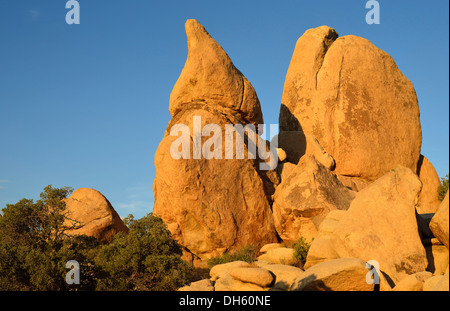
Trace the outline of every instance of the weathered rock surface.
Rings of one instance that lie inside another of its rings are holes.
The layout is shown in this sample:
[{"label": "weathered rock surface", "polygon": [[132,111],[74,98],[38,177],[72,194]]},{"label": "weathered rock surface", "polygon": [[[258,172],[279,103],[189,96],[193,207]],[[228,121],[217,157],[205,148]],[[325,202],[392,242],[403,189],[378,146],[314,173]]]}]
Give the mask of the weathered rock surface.
[{"label": "weathered rock surface", "polygon": [[431,221],[429,226],[435,237],[440,241],[449,249],[449,195],[448,190],[444,199],[441,203]]},{"label": "weathered rock surface", "polygon": [[431,272],[435,275],[441,275],[445,274],[447,269],[449,265],[449,250],[446,246],[442,245],[433,245],[433,244],[426,247],[426,251],[428,262],[427,271]]},{"label": "weathered rock surface", "polygon": [[423,285],[423,291],[449,291],[449,275],[448,273],[444,275],[436,275],[431,277],[426,280],[425,281]]},{"label": "weathered rock surface", "polygon": [[447,273],[441,278],[439,280],[436,284],[432,289],[432,291],[449,291],[449,274]]},{"label": "weathered rock surface", "polygon": [[297,164],[302,156],[306,154],[313,155],[315,156],[316,160],[330,170],[333,170],[335,165],[334,159],[327,153],[325,151],[314,136],[310,134],[304,132],[298,131],[283,131],[278,134],[278,146],[282,148],[286,151],[287,156],[287,160],[292,163]]},{"label": "weathered rock surface", "polygon": [[297,241],[301,236],[309,243],[317,232],[317,228],[328,213],[333,210],[347,210],[354,197],[354,193],[342,185],[334,174],[317,161],[313,155],[306,155],[300,159],[298,164],[290,175],[277,187],[274,195],[273,212],[275,226],[280,237],[285,241]]},{"label": "weathered rock surface", "polygon": [[336,228],[338,223],[345,215],[346,211],[334,210],[329,213],[320,225],[318,232],[311,245],[308,252],[304,268],[307,269],[317,264],[331,259],[335,259],[339,258],[339,256],[334,248],[333,243],[332,245],[331,237]]},{"label": "weathered rock surface", "polygon": [[280,163],[281,162],[282,162],[286,160],[287,156],[286,152],[281,148],[277,148],[277,155]]},{"label": "weathered rock surface", "polygon": [[337,174],[336,176],[342,184],[351,190],[357,192],[361,191],[363,189],[371,183],[370,181],[357,177],[353,177],[342,175]]},{"label": "weathered rock surface", "polygon": [[274,249],[283,247],[284,246],[280,243],[270,243],[265,245],[258,251],[261,253],[265,253],[271,249]]},{"label": "weathered rock surface", "polygon": [[229,274],[227,274],[220,278],[215,282],[215,291],[262,291],[267,290],[267,289],[252,283],[246,283],[238,280],[234,278]]},{"label": "weathered rock surface", "polygon": [[283,163],[278,163],[277,170],[281,179],[281,181],[285,180],[294,170],[294,169],[296,166],[295,164],[288,162],[281,162]]},{"label": "weathered rock surface", "polygon": [[69,235],[84,235],[96,237],[100,242],[110,242],[115,234],[119,232],[124,232],[128,233],[128,229],[110,203],[99,191],[88,188],[79,188],[73,192],[69,198],[65,199],[66,207],[66,217],[75,221],[75,228],[65,232]]},{"label": "weathered rock surface", "polygon": [[401,73],[391,56],[376,47],[367,40],[354,36],[346,36],[338,38],[336,31],[326,26],[308,30],[298,39],[285,80],[279,119],[280,131],[301,131],[313,135],[328,154],[332,156],[336,164],[335,170],[336,174],[362,178],[372,182],[397,165],[408,167],[415,172],[419,160],[422,138],[417,97],[412,83]]},{"label": "weathered rock surface", "polygon": [[243,261],[235,261],[227,263],[226,263],[213,266],[210,271],[210,276],[212,281],[216,281],[219,278],[229,273],[230,270],[237,268],[245,268],[250,267],[252,266],[248,263]]},{"label": "weathered rock surface", "polygon": [[250,83],[234,65],[229,57],[220,45],[214,40],[200,23],[193,19],[191,19],[186,22],[185,26],[187,38],[188,54],[185,65],[171,93],[169,111],[173,117],[185,108],[185,107],[194,103],[206,103],[209,107],[217,106],[230,109],[237,112],[241,113],[245,120],[254,124],[263,124],[262,112],[258,98],[254,89]]},{"label": "weathered rock surface", "polygon": [[425,271],[427,264],[426,254],[419,235],[415,212],[415,207],[421,187],[421,183],[418,178],[410,169],[403,167],[397,167],[389,172],[366,188],[357,194],[346,214],[338,223],[331,237],[331,244],[340,258],[353,257],[368,261],[375,260],[379,262],[381,270],[386,272],[394,281],[400,279],[402,275]]},{"label": "weathered rock surface", "polygon": [[254,284],[263,287],[268,287],[272,285],[274,281],[274,275],[268,270],[264,268],[258,267],[241,267],[237,268],[231,269],[229,273],[231,277],[242,282]]},{"label": "weathered rock surface", "polygon": [[274,279],[272,274],[266,269],[258,267],[242,261],[234,261],[228,263],[216,265],[210,271],[211,281],[213,281],[215,291],[260,291],[267,290],[269,285],[273,283]]},{"label": "weathered rock surface", "polygon": [[295,267],[291,265],[279,264],[275,264],[267,263],[263,261],[257,261],[255,264],[268,270],[275,275],[275,282],[270,290],[278,290],[287,291],[298,277],[300,277],[304,272],[301,268]]},{"label": "weathered rock surface", "polygon": [[306,270],[300,277],[296,279],[290,289],[294,291],[374,291],[374,284],[369,284],[366,280],[366,276],[369,270],[366,267],[366,263],[360,259],[352,258],[342,258],[320,263]]},{"label": "weathered rock surface", "polygon": [[179,288],[178,291],[214,291],[214,287],[212,282],[208,279],[204,279],[202,280],[190,283],[190,285]]},{"label": "weathered rock surface", "polygon": [[440,180],[439,176],[434,167],[431,163],[425,156],[421,155],[419,161],[417,170],[417,174],[422,183],[422,189],[420,194],[418,203],[417,210],[419,214],[430,213],[435,213],[441,203],[438,198],[438,188],[440,185]]},{"label": "weathered rock surface", "polygon": [[299,265],[298,261],[294,257],[295,250],[292,248],[284,247],[281,247],[277,248],[272,248],[268,250],[263,254],[258,257],[258,260],[265,261],[269,262],[273,264],[295,265]]},{"label": "weathered rock surface", "polygon": [[444,275],[436,275],[429,278],[424,281],[422,290],[425,291],[434,291],[434,289],[439,282],[443,279],[444,279]]},{"label": "weathered rock surface", "polygon": [[[203,260],[248,245],[260,246],[277,241],[270,204],[273,185],[268,173],[259,170],[259,160],[249,158],[248,141],[243,143],[244,159],[236,159],[236,139],[234,139],[233,159],[225,159],[225,147],[220,151],[222,158],[205,159],[204,155],[194,160],[193,150],[194,132],[193,124],[194,117],[201,118],[201,129],[207,124],[217,124],[224,134],[226,124],[235,124],[262,123],[262,115],[258,99],[252,86],[234,66],[229,58],[223,50],[196,20],[187,20],[186,25],[189,52],[185,66],[172,92],[169,109],[172,116],[164,137],[155,154],[156,177],[154,183],[155,202],[154,213],[163,219],[177,241]],[[189,126],[190,159],[174,159],[171,155],[171,146],[178,137],[170,136],[170,131],[175,124],[183,124]],[[212,137],[202,136],[201,141],[202,147]],[[225,146],[225,139],[224,135],[218,139]]]},{"label": "weathered rock surface", "polygon": [[420,272],[410,275],[409,275],[404,278],[397,284],[396,285],[393,290],[396,291],[422,291],[424,283],[428,278],[432,277],[432,273],[430,272]]}]

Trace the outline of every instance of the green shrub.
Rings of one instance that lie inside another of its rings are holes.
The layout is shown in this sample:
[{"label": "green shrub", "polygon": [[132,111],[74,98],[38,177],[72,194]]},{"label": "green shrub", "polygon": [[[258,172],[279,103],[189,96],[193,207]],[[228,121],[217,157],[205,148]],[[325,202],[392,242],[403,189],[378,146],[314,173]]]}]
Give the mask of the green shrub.
[{"label": "green shrub", "polygon": [[248,245],[234,252],[226,252],[220,256],[215,257],[208,259],[207,264],[208,268],[211,268],[216,265],[230,262],[235,261],[243,261],[251,263],[256,261],[258,255],[258,251],[257,247],[252,245]]},{"label": "green shrub", "polygon": [[181,259],[182,249],[171,237],[171,233],[161,219],[151,214],[136,221],[131,216],[127,221],[130,227],[129,234],[120,233],[116,235],[110,244],[102,246],[97,255],[95,261],[105,274],[98,282],[98,289],[103,290],[174,290],[188,283],[194,267]]},{"label": "green shrub", "polygon": [[303,237],[300,237],[293,245],[292,247],[295,249],[294,256],[297,260],[303,264],[306,262],[306,258],[311,245],[311,244],[306,242]]},{"label": "green shrub", "polygon": [[445,177],[441,178],[441,183],[439,187],[438,188],[438,197],[440,201],[443,201],[444,198],[449,189],[449,175],[448,173]]},{"label": "green shrub", "polygon": [[[131,215],[125,220],[130,229],[129,234],[118,233],[110,244],[102,245],[94,237],[80,236],[66,236],[65,231],[72,228],[70,221],[64,217],[65,204],[63,199],[71,193],[71,188],[54,188],[47,186],[38,201],[23,199],[15,204],[9,204],[2,209],[3,215],[0,219],[0,290],[6,291],[13,290],[57,290],[61,291],[68,290],[175,290],[188,282],[193,270],[192,266],[181,259],[182,249],[171,236],[170,232],[160,218],[150,214],[136,221]],[[67,285],[65,279],[67,272],[66,263],[71,260],[76,260],[80,265],[80,285]]]}]

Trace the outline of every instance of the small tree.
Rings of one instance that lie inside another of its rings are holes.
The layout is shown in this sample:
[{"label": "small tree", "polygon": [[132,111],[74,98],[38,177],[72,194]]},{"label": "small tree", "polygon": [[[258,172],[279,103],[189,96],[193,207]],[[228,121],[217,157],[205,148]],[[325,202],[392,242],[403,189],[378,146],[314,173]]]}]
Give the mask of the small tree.
[{"label": "small tree", "polygon": [[81,283],[76,289],[95,289],[97,273],[92,263],[99,245],[98,241],[94,238],[85,236],[69,237],[64,234],[65,230],[72,228],[70,220],[65,217],[65,200],[72,191],[71,187],[55,188],[48,185],[40,195],[40,199],[35,202],[29,199],[23,199],[15,204],[8,204],[3,210],[3,215],[0,219],[0,290],[70,290],[75,288],[67,285],[65,281],[66,272],[65,265],[68,260],[78,260],[83,268],[84,274]]},{"label": "small tree", "polygon": [[306,242],[304,238],[302,237],[301,237],[294,243],[293,247],[295,251],[294,253],[294,257],[303,264],[305,264],[308,252],[310,248],[311,244]]},{"label": "small tree", "polygon": [[49,184],[40,195],[40,200],[35,202],[30,199],[23,199],[15,204],[7,204],[3,210],[3,216],[0,220],[0,241],[17,245],[27,245],[33,247],[44,246],[48,241],[55,240],[61,240],[64,236],[65,231],[72,228],[72,225],[64,225],[68,223],[75,224],[71,221],[67,222],[64,213],[66,207],[64,199],[69,196],[73,189],[68,187],[60,188],[54,188]]},{"label": "small tree", "polygon": [[[131,214],[125,221],[130,229],[129,234],[118,233],[110,244],[102,245],[93,237],[65,235],[64,231],[72,228],[77,223],[67,218],[65,210],[65,199],[71,192],[71,188],[55,188],[47,186],[38,201],[23,199],[15,204],[8,204],[3,210],[3,215],[0,219],[0,290],[169,290],[175,290],[187,283],[193,271],[193,267],[181,259],[182,251],[181,246],[171,237],[171,233],[161,219],[151,214],[136,221]],[[66,263],[71,260],[76,260],[80,265],[80,285],[66,285],[65,278],[67,272]]]},{"label": "small tree", "polygon": [[443,201],[444,198],[449,189],[449,175],[448,173],[445,177],[441,178],[441,184],[438,188],[438,197],[440,201]]}]

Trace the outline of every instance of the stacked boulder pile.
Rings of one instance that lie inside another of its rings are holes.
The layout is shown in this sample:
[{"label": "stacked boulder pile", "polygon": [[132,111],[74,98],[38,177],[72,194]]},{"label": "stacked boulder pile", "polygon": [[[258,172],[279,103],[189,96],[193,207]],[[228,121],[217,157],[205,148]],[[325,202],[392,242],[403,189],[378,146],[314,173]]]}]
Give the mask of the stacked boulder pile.
[{"label": "stacked boulder pile", "polygon": [[[185,66],[171,93],[169,108],[172,118],[155,155],[156,177],[154,183],[155,202],[154,213],[162,218],[194,264],[200,265],[210,258],[251,245],[260,247],[262,254],[255,263],[234,262],[216,266],[210,271],[211,278],[194,283],[182,290],[383,290],[448,290],[449,235],[448,210],[448,194],[442,203],[436,197],[440,179],[430,161],[421,154],[422,135],[418,101],[413,85],[400,71],[392,57],[365,39],[351,35],[340,37],[334,29],[324,26],[308,30],[298,39],[285,80],[279,117],[278,152],[279,162],[276,169],[263,171],[258,168],[257,159],[246,157],[242,159],[174,159],[169,152],[175,137],[169,134],[173,124],[184,123],[193,131],[193,117],[200,116],[203,125],[213,123],[223,127],[227,124],[263,124],[263,118],[258,98],[252,85],[233,64],[222,48],[196,20],[187,20],[186,25],[188,55]],[[279,246],[279,242],[294,242],[301,238],[311,244],[304,266],[293,263],[293,250]],[[374,269],[379,272],[380,284],[368,281],[366,275]],[[274,253],[284,257],[283,261],[276,261]],[[249,143],[245,144],[245,153],[249,153]]]}]

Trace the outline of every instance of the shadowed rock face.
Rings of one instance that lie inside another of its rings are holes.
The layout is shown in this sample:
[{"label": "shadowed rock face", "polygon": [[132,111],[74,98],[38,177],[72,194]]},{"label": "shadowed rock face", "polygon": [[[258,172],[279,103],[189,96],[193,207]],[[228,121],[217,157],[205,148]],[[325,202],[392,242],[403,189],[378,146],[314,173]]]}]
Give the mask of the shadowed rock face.
[{"label": "shadowed rock face", "polygon": [[[192,253],[203,259],[218,255],[227,250],[232,250],[248,245],[263,245],[277,240],[269,202],[270,196],[265,175],[259,171],[257,160],[248,158],[248,143],[244,142],[244,159],[225,159],[224,152],[221,159],[193,159],[193,117],[200,117],[202,128],[207,124],[218,124],[223,132],[226,124],[255,124],[263,122],[259,102],[253,87],[235,67],[225,52],[197,21],[189,19],[186,23],[186,30],[189,51],[185,66],[171,93],[169,110],[172,116],[164,137],[155,154],[156,177],[154,183],[155,203],[153,211],[164,220],[175,239]],[[171,145],[178,137],[170,136],[170,130],[174,124],[186,124],[190,130],[191,159],[174,159],[170,154]],[[203,136],[201,141],[202,146],[209,137]],[[224,138],[223,134],[222,141],[224,147]]]},{"label": "shadowed rock face", "polygon": [[290,290],[295,291],[374,291],[374,285],[368,284],[366,280],[367,270],[365,261],[355,258],[341,258],[321,263],[307,270],[295,280],[291,286]]},{"label": "shadowed rock face", "polygon": [[97,238],[101,242],[110,242],[115,234],[119,232],[124,232],[128,233],[128,229],[110,203],[99,191],[88,188],[80,188],[74,191],[70,197],[66,199],[66,216],[76,221],[76,229],[65,232],[70,235],[83,235],[83,234]]},{"label": "shadowed rock face", "polygon": [[301,131],[313,135],[324,149],[335,161],[335,173],[342,175],[363,178],[372,182],[397,165],[402,165],[415,171],[419,158],[422,138],[417,99],[413,85],[400,71],[391,57],[365,39],[354,36],[346,36],[339,38],[334,30],[325,25],[305,32],[297,42],[286,77],[279,119],[280,131]]}]

